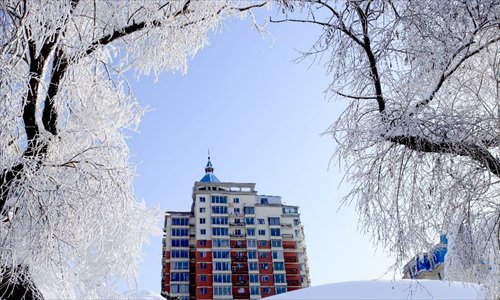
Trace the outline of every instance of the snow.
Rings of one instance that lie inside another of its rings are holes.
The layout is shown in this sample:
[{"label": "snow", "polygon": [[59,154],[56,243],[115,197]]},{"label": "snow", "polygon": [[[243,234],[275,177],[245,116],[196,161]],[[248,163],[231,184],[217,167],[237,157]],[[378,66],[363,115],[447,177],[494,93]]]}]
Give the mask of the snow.
[{"label": "snow", "polygon": [[359,281],[336,283],[312,287],[274,296],[266,299],[285,299],[289,300],[298,299],[304,300],[305,299],[480,299],[484,298],[484,294],[478,285],[455,282],[432,280],[397,280],[393,281],[383,280],[376,280],[372,281]]},{"label": "snow", "polygon": [[141,290],[132,294],[127,297],[128,299],[132,299],[151,300],[164,300],[166,299],[159,294],[146,290]]}]

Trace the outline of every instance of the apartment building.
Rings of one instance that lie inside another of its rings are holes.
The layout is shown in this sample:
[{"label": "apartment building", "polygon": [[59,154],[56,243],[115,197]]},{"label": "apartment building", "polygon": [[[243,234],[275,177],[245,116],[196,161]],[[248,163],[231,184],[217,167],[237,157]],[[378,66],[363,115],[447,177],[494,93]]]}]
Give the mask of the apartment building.
[{"label": "apartment building", "polygon": [[215,175],[209,156],[204,175],[193,187],[191,211],[187,212],[166,211],[163,243],[162,294],[168,297],[185,300],[190,299],[258,299],[310,286],[309,272],[303,226],[300,219],[299,207],[284,204],[279,196],[258,195],[254,183],[221,182]]}]

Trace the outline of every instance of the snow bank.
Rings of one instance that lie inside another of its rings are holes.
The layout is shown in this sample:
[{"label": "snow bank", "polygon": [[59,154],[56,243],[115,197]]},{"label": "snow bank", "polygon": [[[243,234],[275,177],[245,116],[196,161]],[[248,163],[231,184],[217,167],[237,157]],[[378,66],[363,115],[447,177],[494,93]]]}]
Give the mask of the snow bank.
[{"label": "snow bank", "polygon": [[485,297],[478,285],[434,280],[398,280],[394,281],[380,280],[375,281],[359,281],[336,283],[312,287],[274,296],[266,299],[298,299],[302,300],[307,299],[480,299]]},{"label": "snow bank", "polygon": [[159,294],[146,290],[141,290],[129,295],[128,295],[127,299],[132,299],[151,300],[164,300],[166,299]]}]

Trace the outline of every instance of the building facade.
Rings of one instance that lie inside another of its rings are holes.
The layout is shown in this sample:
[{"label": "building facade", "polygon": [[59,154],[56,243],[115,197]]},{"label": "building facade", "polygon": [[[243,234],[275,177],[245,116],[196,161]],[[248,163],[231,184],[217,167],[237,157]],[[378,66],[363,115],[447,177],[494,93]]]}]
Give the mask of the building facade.
[{"label": "building facade", "polygon": [[297,206],[285,205],[279,196],[270,196],[258,195],[254,183],[221,182],[216,176],[209,156],[204,177],[193,185],[191,212],[166,211],[163,243],[162,294],[167,297],[184,300],[191,299],[258,299],[310,286],[309,272],[303,228]]},{"label": "building facade", "polygon": [[423,279],[444,280],[444,265],[448,242],[446,235],[440,235],[440,243],[436,245],[432,248],[430,252],[415,256],[404,266],[403,273],[403,279]]}]

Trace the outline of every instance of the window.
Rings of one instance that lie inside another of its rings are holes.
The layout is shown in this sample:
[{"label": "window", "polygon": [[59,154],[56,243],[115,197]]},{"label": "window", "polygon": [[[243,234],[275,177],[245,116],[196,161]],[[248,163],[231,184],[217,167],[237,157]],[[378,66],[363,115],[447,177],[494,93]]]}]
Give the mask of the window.
[{"label": "window", "polygon": [[234,214],[240,214],[240,208],[234,208],[233,210]]},{"label": "window", "polygon": [[230,229],[226,228],[213,227],[212,230],[212,235],[217,236],[225,236],[229,235],[229,230]]},{"label": "window", "polygon": [[285,286],[276,286],[276,294],[280,294],[288,292],[287,291],[287,287]]},{"label": "window", "polygon": [[250,236],[255,236],[255,228],[247,228],[247,235]]},{"label": "window", "polygon": [[187,218],[173,218],[172,221],[172,225],[182,226],[186,226],[189,225],[189,219]]},{"label": "window", "polygon": [[234,231],[234,235],[239,236],[241,236],[241,230],[239,229],[235,229]]},{"label": "window", "polygon": [[229,240],[219,239],[213,239],[212,241],[213,247],[229,247]]},{"label": "window", "polygon": [[272,239],[271,242],[271,247],[275,247],[280,248],[282,247],[282,241],[280,240]]},{"label": "window", "polygon": [[274,270],[279,270],[277,271],[284,270],[284,263],[282,262],[274,262]]},{"label": "window", "polygon": [[[200,294],[205,295],[208,293],[208,289],[206,287],[202,287],[201,289],[200,287]],[[205,280],[200,280],[203,281],[207,281]],[[202,277],[204,276],[203,274]],[[206,280],[206,275],[205,278]]]},{"label": "window", "polygon": [[266,233],[264,229],[259,229],[258,232],[259,235],[265,235]]},{"label": "window", "polygon": [[244,213],[247,214],[255,214],[255,212],[254,207],[244,207]]},{"label": "window", "polygon": [[230,286],[215,286],[214,285],[213,290],[214,295],[231,295],[231,291],[232,287]]},{"label": "window", "polygon": [[171,246],[174,247],[188,247],[189,245],[189,240],[185,239],[180,239],[182,240],[174,239],[176,240],[171,240]]},{"label": "window", "polygon": [[256,262],[249,262],[249,270],[258,270],[258,263]]},{"label": "window", "polygon": [[205,224],[206,223],[206,219],[204,218],[200,218],[199,221],[200,224]]},{"label": "window", "polygon": [[201,252],[199,252],[199,257],[202,258],[206,258],[207,256],[207,252],[205,251]]},{"label": "window", "polygon": [[283,259],[283,251],[272,251],[272,255],[273,259]]},{"label": "window", "polygon": [[281,231],[280,228],[271,228],[270,230],[271,236],[279,236],[281,235]]},{"label": "window", "polygon": [[246,252],[248,253],[248,259],[257,259],[257,252],[255,251],[250,251]]},{"label": "window", "polygon": [[204,203],[206,202],[205,197],[200,197],[199,200],[199,202]]},{"label": "window", "polygon": [[214,263],[215,270],[222,271],[226,271],[230,270],[230,262],[214,262],[213,265]]},{"label": "window", "polygon": [[233,198],[233,203],[239,203],[239,198]]},{"label": "window", "polygon": [[212,224],[215,225],[227,225],[228,223],[228,217],[212,217]]},{"label": "window", "polygon": [[229,258],[230,256],[230,255],[229,251],[224,251],[218,250],[220,251],[213,251],[213,258],[216,259],[220,259]]},{"label": "window", "polygon": [[234,220],[235,222],[235,224],[241,224],[241,219],[238,218]]},{"label": "window", "polygon": [[200,235],[206,235],[206,229],[200,229]]},{"label": "window", "polygon": [[170,279],[172,281],[189,281],[189,273],[181,273],[173,272],[172,274],[171,272]]},{"label": "window", "polygon": [[265,219],[258,219],[258,224],[262,224],[260,225],[265,224]]},{"label": "window", "polygon": [[200,275],[200,281],[205,282],[207,281],[207,275]]},{"label": "window", "polygon": [[201,247],[205,247],[207,245],[207,241],[205,240],[199,240],[199,246]]},{"label": "window", "polygon": [[249,280],[251,283],[255,283],[259,282],[259,274],[249,274]]},{"label": "window", "polygon": [[275,225],[280,225],[280,218],[278,217],[269,217],[268,220],[268,222],[270,226]]},{"label": "window", "polygon": [[208,269],[208,263],[200,263],[200,269]]},{"label": "window", "polygon": [[171,264],[171,270],[189,270],[189,262],[187,261],[172,261]]},{"label": "window", "polygon": [[253,295],[259,295],[259,286],[251,286],[250,289],[250,294]]},{"label": "window", "polygon": [[261,263],[260,265],[260,269],[265,270],[269,270],[269,264],[267,263]]},{"label": "window", "polygon": [[206,208],[204,207],[200,207],[199,210],[200,213],[205,213],[206,212]]},{"label": "window", "polygon": [[227,283],[231,282],[231,274],[214,274],[213,277],[213,282],[218,283]]},{"label": "window", "polygon": [[189,251],[187,250],[172,250],[171,253],[172,258],[189,258]]},{"label": "window", "polygon": [[215,214],[226,214],[228,213],[227,208],[227,206],[212,206],[212,213]]},{"label": "window", "polygon": [[269,204],[268,198],[261,198],[260,201],[261,204]]},{"label": "window", "polygon": [[298,207],[290,206],[284,206],[282,209],[282,213],[285,214],[298,214]]},{"label": "window", "polygon": [[267,245],[267,241],[265,240],[259,240],[259,247],[266,247]]},{"label": "window", "polygon": [[245,219],[245,223],[248,225],[254,225],[255,223],[255,219],[252,217],[246,217]]},{"label": "window", "polygon": [[298,219],[294,219],[294,225],[297,225],[295,226],[300,225],[300,220]]},{"label": "window", "polygon": [[261,278],[261,282],[268,282],[270,281],[270,277],[267,275],[262,275]]},{"label": "window", "polygon": [[211,198],[211,202],[213,203],[217,203],[226,204],[227,202],[227,196],[212,196]]},{"label": "window", "polygon": [[256,246],[256,240],[252,239],[248,239],[250,240],[247,240],[247,247],[250,248],[255,248]]},{"label": "window", "polygon": [[172,231],[171,229],[172,236],[188,236],[189,232],[188,234],[188,229],[182,228],[172,228]]},{"label": "window", "polygon": [[262,290],[262,294],[266,295],[271,293],[271,288],[269,287],[263,287]]},{"label": "window", "polygon": [[189,293],[189,284],[171,284],[170,289],[170,293],[173,294]]},{"label": "window", "polygon": [[261,258],[268,258],[269,256],[268,257],[268,252],[259,252],[260,259]]}]

